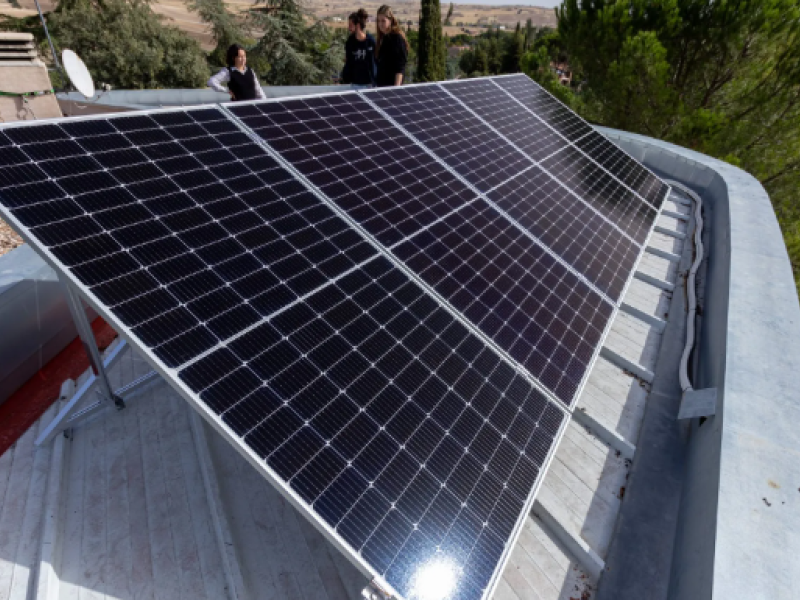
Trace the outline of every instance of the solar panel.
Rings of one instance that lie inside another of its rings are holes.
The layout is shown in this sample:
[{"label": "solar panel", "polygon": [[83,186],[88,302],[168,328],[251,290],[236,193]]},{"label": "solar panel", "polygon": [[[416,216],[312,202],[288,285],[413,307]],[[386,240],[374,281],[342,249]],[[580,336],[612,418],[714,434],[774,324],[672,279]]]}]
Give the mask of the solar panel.
[{"label": "solar panel", "polygon": [[230,111],[267,142],[324,194],[356,220],[382,244],[392,244],[422,229],[441,217],[475,198],[475,194],[442,165],[391,124],[357,94],[350,94],[244,105],[230,105]]},{"label": "solar panel", "polygon": [[479,119],[437,86],[424,86],[417,88],[386,88],[363,94],[385,112],[417,140],[422,143],[479,190],[485,192],[512,177],[531,165],[530,161]]},{"label": "solar panel", "polygon": [[639,245],[617,230],[575,196],[557,183],[538,167],[533,167],[488,193],[488,197],[501,209],[519,224],[549,247],[611,299],[615,302],[619,301],[625,286],[634,268],[641,249]]},{"label": "solar panel", "polygon": [[536,484],[566,416],[385,258],[376,258],[180,372],[180,376],[243,442],[373,569],[403,597],[410,598],[425,569],[447,567],[446,576],[455,577],[454,598],[480,598],[486,590]]},{"label": "solar panel", "polygon": [[[452,600],[478,600],[492,591],[564,427],[567,413],[587,376],[656,213],[603,168],[646,197],[658,199],[660,183],[590,134],[581,140],[590,159],[533,117],[491,80],[364,93],[349,93],[278,101],[0,127],[0,213],[60,271],[65,273],[98,311],[135,346],[168,381],[361,568],[401,598],[419,597],[427,580],[450,582]],[[582,121],[544,102],[548,122],[574,135]],[[497,93],[494,116],[486,99]]]},{"label": "solar panel", "polygon": [[455,308],[567,405],[572,405],[613,312],[614,307],[486,202],[479,200],[391,250]]},{"label": "solar panel", "polygon": [[[22,225],[170,368],[179,365],[376,254],[376,250],[246,136],[217,109],[69,122],[38,127],[8,128],[0,136],[3,204]],[[25,155],[31,162],[8,165]]]},{"label": "solar panel", "polygon": [[574,143],[591,158],[608,170],[657,209],[662,205],[668,191],[668,186],[631,157],[601,134],[597,132],[592,132]]},{"label": "solar panel", "polygon": [[574,141],[594,131],[592,127],[586,122],[525,75],[518,75],[492,78],[492,82],[504,90],[566,138],[567,140]]},{"label": "solar panel", "polygon": [[467,80],[442,84],[442,88],[457,98],[534,160],[539,161],[568,146],[568,142],[547,125],[531,115],[529,111],[489,80]]},{"label": "solar panel", "polygon": [[[456,177],[440,167],[433,189],[422,183],[416,193],[429,195],[425,205],[442,206],[439,220],[402,217],[398,219],[384,217],[376,228],[372,184],[348,185],[347,194],[332,198],[335,202],[413,271],[440,294],[443,299],[569,407],[574,402],[614,309],[612,305],[509,219],[471,193],[453,199],[451,186],[463,186]],[[283,123],[266,124],[263,114],[283,115],[280,109],[292,108],[291,124],[306,125],[310,121],[319,127],[320,111],[329,108],[348,115],[355,108],[381,131],[389,130],[390,144],[398,146],[401,158],[407,144],[389,122],[362,100],[345,95],[332,98],[314,99],[232,106],[231,110],[272,145],[302,173],[312,176],[325,173],[318,190],[326,194],[337,184],[328,182],[326,167],[330,150],[313,147],[300,156],[292,150],[281,150],[282,141],[290,135],[285,124],[290,118],[281,116]],[[424,154],[410,161],[406,158],[404,168],[423,162],[425,173],[436,171],[436,161]],[[331,114],[322,117],[324,131],[336,131]]]},{"label": "solar panel", "polygon": [[541,166],[554,176],[558,181],[581,197],[591,206],[639,244],[644,244],[657,216],[657,212],[583,154],[572,146],[542,161]]},{"label": "solar panel", "polygon": [[349,549],[362,567],[405,597],[413,597],[422,580],[443,573],[454,583],[452,598],[479,599],[489,589],[527,511],[567,415],[507,361],[373,247],[215,108],[3,128],[0,132],[0,205],[2,214],[61,271],[69,275],[95,307],[191,402],[325,530]]}]

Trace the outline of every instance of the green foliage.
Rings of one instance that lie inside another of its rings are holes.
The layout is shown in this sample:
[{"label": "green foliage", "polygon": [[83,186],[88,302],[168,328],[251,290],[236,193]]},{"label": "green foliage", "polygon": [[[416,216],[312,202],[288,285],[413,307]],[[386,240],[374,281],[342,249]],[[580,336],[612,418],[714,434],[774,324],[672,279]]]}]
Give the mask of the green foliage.
[{"label": "green foliage", "polygon": [[528,18],[525,25],[524,38],[524,51],[527,52],[534,40],[534,29],[531,18]]},{"label": "green foliage", "polygon": [[422,0],[420,9],[419,32],[419,37],[417,49],[417,66],[415,75],[416,81],[423,82],[444,80],[446,76],[446,53],[442,33],[441,12],[439,0]]},{"label": "green foliage", "polygon": [[154,13],[145,1],[105,0],[96,3],[89,0],[73,0],[62,5],[48,16],[48,26],[58,53],[65,48],[73,49],[86,63],[95,81],[126,89],[200,87],[204,85],[209,74],[204,55],[198,43],[176,28],[165,25],[159,16]]},{"label": "green foliage", "polygon": [[451,19],[453,14],[454,8],[454,4],[455,3],[451,2],[446,16],[444,25],[447,26],[451,26],[452,24]]},{"label": "green foliage", "polygon": [[581,98],[584,115],[603,124],[662,138],[720,158],[744,168],[758,178],[770,194],[785,235],[795,273],[800,276],[800,72],[800,3],[790,0],[566,0],[557,12],[559,38],[573,70],[578,72],[583,83]]},{"label": "green foliage", "polygon": [[[459,71],[468,77],[534,71],[542,70],[541,79],[546,79],[544,70],[549,70],[550,61],[539,56],[540,47],[545,46],[543,57],[549,55],[549,45],[553,36],[557,41],[557,34],[551,30],[544,30],[549,34],[538,41],[534,41],[534,31],[530,18],[524,31],[519,21],[513,33],[502,31],[489,26],[486,32],[476,38],[470,38],[473,47],[462,54],[459,61]],[[530,49],[526,51],[526,38],[530,43]],[[454,36],[454,41],[460,36]],[[554,48],[559,45],[554,43]],[[522,66],[528,64],[527,68]]]},{"label": "green foliage", "polygon": [[242,20],[230,12],[226,7],[223,0],[188,0],[187,7],[192,11],[197,12],[203,21],[210,26],[211,33],[216,44],[215,49],[209,54],[208,61],[212,68],[226,66],[227,50],[232,44],[237,43],[247,46],[247,36],[244,30]]}]

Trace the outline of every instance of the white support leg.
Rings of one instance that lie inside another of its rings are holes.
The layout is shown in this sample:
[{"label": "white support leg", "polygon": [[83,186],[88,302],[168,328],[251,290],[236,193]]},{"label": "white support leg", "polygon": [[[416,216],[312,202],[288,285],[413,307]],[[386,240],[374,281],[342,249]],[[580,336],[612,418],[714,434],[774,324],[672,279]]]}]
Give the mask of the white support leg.
[{"label": "white support leg", "polygon": [[60,277],[62,285],[70,312],[87,355],[98,384],[101,395],[107,400],[114,402],[118,409],[124,408],[124,401],[114,394],[106,373],[101,355],[96,343],[92,330],[79,295],[72,285],[65,278]]}]

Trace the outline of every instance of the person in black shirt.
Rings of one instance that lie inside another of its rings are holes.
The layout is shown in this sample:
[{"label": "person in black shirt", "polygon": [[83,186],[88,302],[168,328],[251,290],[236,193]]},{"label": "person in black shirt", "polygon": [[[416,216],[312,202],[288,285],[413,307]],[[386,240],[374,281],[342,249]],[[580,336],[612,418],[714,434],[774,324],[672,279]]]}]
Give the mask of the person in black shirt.
[{"label": "person in black shirt", "polygon": [[227,67],[222,69],[208,80],[207,85],[216,91],[229,93],[232,100],[236,101],[253,100],[265,100],[266,98],[256,75],[253,70],[246,66],[246,50],[238,44],[234,44],[227,50]]},{"label": "person in black shirt", "polygon": [[408,44],[396,18],[388,5],[382,5],[377,12],[377,42],[376,46],[377,66],[377,86],[400,86],[403,81],[408,55]]},{"label": "person in black shirt", "polygon": [[348,16],[348,27],[351,35],[347,39],[345,47],[346,61],[341,74],[340,83],[349,84],[362,86],[375,85],[376,72],[375,39],[369,34],[365,32],[366,24],[369,17],[367,12],[362,8]]}]

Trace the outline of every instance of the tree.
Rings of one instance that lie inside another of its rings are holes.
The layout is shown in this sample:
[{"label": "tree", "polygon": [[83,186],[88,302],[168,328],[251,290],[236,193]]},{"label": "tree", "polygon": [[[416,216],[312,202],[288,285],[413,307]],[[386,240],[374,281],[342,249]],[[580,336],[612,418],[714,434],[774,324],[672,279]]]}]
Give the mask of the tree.
[{"label": "tree", "polygon": [[533,42],[534,36],[534,30],[531,17],[526,20],[524,39],[524,51],[527,52]]},{"label": "tree", "polygon": [[507,48],[504,56],[502,69],[504,73],[516,73],[520,71],[520,65],[522,57],[524,53],[524,40],[521,31],[519,21],[518,23],[515,32],[508,42]]},{"label": "tree", "polygon": [[210,26],[212,36],[216,45],[214,50],[209,55],[208,61],[212,68],[225,66],[227,57],[227,50],[233,43],[247,44],[247,38],[242,21],[234,15],[227,9],[223,0],[188,0],[187,7],[192,11],[198,13],[202,20]]},{"label": "tree", "polygon": [[330,84],[333,75],[340,71],[344,61],[344,39],[347,31],[332,31],[321,21],[314,21],[308,25],[308,16],[297,0],[267,0],[249,12],[246,25],[251,34],[260,33],[254,44],[248,51],[248,62],[259,61],[263,64],[264,80],[269,85],[315,85]]},{"label": "tree", "polygon": [[209,74],[204,54],[198,43],[176,28],[164,24],[161,17],[155,14],[145,1],[105,0],[95,2],[91,0],[73,0],[60,6],[48,16],[48,26],[57,50],[70,48],[82,57],[95,81],[126,89],[200,87],[204,86]]},{"label": "tree", "polygon": [[454,9],[454,5],[453,2],[451,2],[448,10],[444,25],[446,26],[450,26],[452,25],[451,20],[453,13]]},{"label": "tree", "polygon": [[584,82],[583,100],[587,116],[601,123],[665,139],[717,157],[744,168],[758,178],[770,194],[785,235],[796,277],[800,280],[800,142],[800,4],[791,0],[583,0],[566,0],[557,13],[559,35],[574,71],[579,71]]},{"label": "tree", "polygon": [[441,13],[439,0],[422,0],[420,11],[419,36],[417,59],[416,80],[421,82],[430,81],[439,81],[446,79],[446,67],[445,63],[446,51],[444,47],[442,34]]}]

